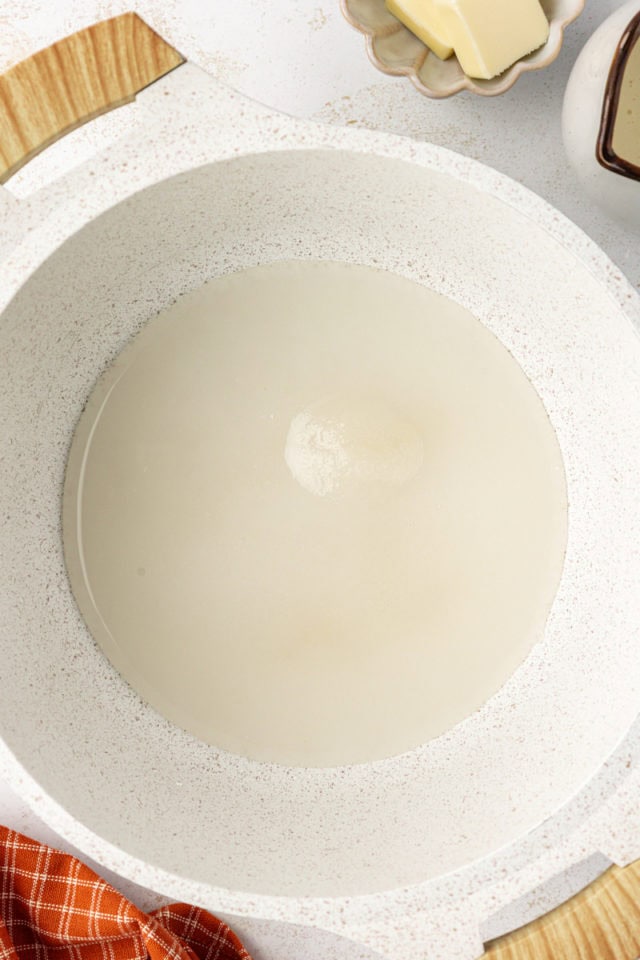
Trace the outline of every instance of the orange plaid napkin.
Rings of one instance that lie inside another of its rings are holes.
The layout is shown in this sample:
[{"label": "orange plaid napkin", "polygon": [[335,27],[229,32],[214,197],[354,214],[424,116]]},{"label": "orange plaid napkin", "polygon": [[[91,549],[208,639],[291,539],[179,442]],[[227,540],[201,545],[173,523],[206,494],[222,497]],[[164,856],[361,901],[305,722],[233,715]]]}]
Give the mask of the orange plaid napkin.
[{"label": "orange plaid napkin", "polygon": [[182,904],[173,904],[146,915],[78,860],[0,825],[0,960],[252,960],[238,938],[224,923],[202,909]]}]

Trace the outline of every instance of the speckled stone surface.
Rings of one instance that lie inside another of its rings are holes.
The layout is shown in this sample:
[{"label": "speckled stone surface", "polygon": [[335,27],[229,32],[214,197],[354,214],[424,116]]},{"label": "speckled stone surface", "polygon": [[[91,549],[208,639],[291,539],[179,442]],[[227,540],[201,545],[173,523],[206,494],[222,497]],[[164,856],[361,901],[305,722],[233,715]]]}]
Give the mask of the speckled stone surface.
[{"label": "speckled stone surface", "polygon": [[[182,67],[140,96],[136,117],[142,135],[133,135],[20,204],[3,207],[8,256],[3,264],[0,399],[3,411],[0,550],[1,643],[0,679],[8,693],[0,703],[3,772],[51,826],[106,867],[142,885],[228,914],[319,927],[350,938],[388,957],[472,958],[480,953],[489,918],[568,867],[597,853],[624,861],[640,853],[633,845],[632,779],[638,744],[633,731],[640,681],[637,652],[640,597],[634,589],[640,570],[636,480],[640,466],[640,347],[633,324],[640,319],[638,300],[619,272],[589,240],[539,199],[495,172],[435,147],[373,133],[301,124],[224,92],[194,66]],[[153,313],[209,276],[270,258],[329,256],[381,265],[436,288],[467,306],[502,339],[527,372],[545,402],[563,449],[569,490],[570,526],[566,566],[545,637],[503,689],[477,714],[434,742],[389,761],[331,771],[302,771],[257,764],[213,750],[178,731],[140,702],[98,653],[73,605],[63,565],[59,532],[60,492],[67,448],[76,418],[98,373]]]},{"label": "speckled stone surface", "polygon": [[[48,591],[46,616],[31,629],[30,637],[39,636],[37,648],[45,696],[35,697],[33,691],[16,690],[15,699],[29,708],[18,724],[15,715],[9,723],[9,741],[34,751],[30,771],[38,773],[38,784],[7,755],[5,768],[12,782],[55,829],[119,875],[132,877],[145,887],[202,903],[233,918],[233,925],[246,938],[259,960],[273,957],[312,960],[329,952],[336,957],[370,958],[377,950],[389,956],[422,956],[427,948],[429,957],[471,956],[479,952],[481,942],[546,910],[598,872],[610,858],[623,863],[638,856],[637,789],[635,767],[637,744],[634,729],[605,765],[596,779],[559,815],[553,817],[554,804],[569,788],[570,780],[576,791],[596,768],[598,752],[602,759],[616,746],[620,733],[633,715],[632,703],[637,685],[637,667],[631,662],[634,637],[618,635],[615,619],[602,625],[616,635],[608,651],[600,647],[605,670],[601,687],[598,662],[586,663],[588,655],[577,642],[564,664],[564,675],[556,679],[579,687],[578,678],[590,666],[591,680],[569,707],[553,704],[562,729],[571,731],[570,739],[551,744],[547,760],[561,772],[544,786],[539,806],[531,808],[530,826],[538,827],[526,839],[448,879],[419,880],[429,842],[434,843],[433,826],[424,797],[404,793],[405,803],[398,808],[381,787],[378,804],[388,821],[391,809],[396,821],[386,827],[401,845],[389,850],[382,860],[362,843],[350,848],[359,851],[345,858],[338,831],[299,851],[298,858],[288,856],[291,846],[269,847],[269,837],[260,837],[269,870],[254,869],[250,895],[233,896],[225,889],[212,890],[202,876],[220,876],[235,858],[238,867],[238,849],[231,834],[226,859],[215,846],[203,851],[202,835],[188,838],[189,863],[182,871],[166,870],[166,858],[175,854],[176,817],[167,808],[166,797],[173,797],[180,810],[178,818],[210,816],[203,784],[221,769],[196,744],[185,764],[185,738],[142,710],[134,695],[124,698],[116,677],[93,672],[95,664],[80,623],[70,618],[68,590],[59,565],[59,548],[53,546],[57,533],[55,478],[59,478],[73,409],[78,410],[94,373],[127,337],[130,331],[152,313],[161,287],[165,302],[199,280],[205,271],[217,266],[226,269],[238,262],[248,262],[261,251],[240,235],[230,249],[214,250],[203,243],[197,257],[176,257],[176,278],[170,279],[163,264],[170,255],[169,248],[146,266],[142,288],[128,248],[113,251],[123,269],[115,281],[106,269],[103,286],[90,292],[74,273],[79,246],[85,263],[91,264],[96,258],[81,242],[67,268],[67,286],[62,272],[57,281],[62,283],[57,313],[62,312],[80,290],[90,311],[94,309],[93,323],[98,324],[104,293],[113,290],[129,299],[121,312],[107,323],[101,342],[79,335],[83,324],[92,322],[72,312],[65,337],[56,345],[58,330],[48,323],[37,302],[46,303],[36,285],[25,297],[37,336],[25,341],[22,315],[13,314],[17,336],[14,341],[28,364],[40,362],[48,349],[52,352],[47,361],[64,377],[64,389],[57,392],[43,388],[27,421],[37,427],[30,441],[29,466],[37,462],[43,469],[32,478],[28,467],[23,476],[28,483],[21,495],[30,499],[29,508],[18,515],[18,526],[35,523],[30,532],[38,531],[38,553],[28,558],[33,590],[14,567],[11,588],[1,590],[12,658],[20,654],[13,648],[10,615],[19,618],[30,607],[33,597]],[[27,263],[35,263],[78,225],[113,201],[155,181],[163,174],[184,170],[215,155],[233,155],[237,149],[263,149],[268,142],[279,149],[299,145],[300,135],[285,118],[254,120],[251,107],[244,107],[237,99],[222,107],[214,92],[211,115],[228,137],[223,151],[212,147],[202,126],[207,114],[201,111],[206,85],[196,71],[182,69],[125,109],[101,119],[98,125],[73,134],[74,140],[61,143],[48,168],[46,153],[40,165],[27,166],[15,193],[30,193],[53,174],[69,168],[69,149],[75,162],[91,155],[96,148],[131,131],[133,123],[158,125],[146,145],[124,141],[110,153],[31,197],[28,203],[19,205],[5,192],[0,197],[7,229],[3,235],[6,251],[48,216],[53,218],[42,234],[35,233],[13,262],[18,275]],[[318,114],[324,119],[353,126],[384,127],[450,144],[509,170],[558,202],[603,241],[632,279],[638,280],[636,247],[616,225],[594,216],[581,200],[564,166],[559,140],[553,139],[554,114],[549,125],[550,94],[557,89],[570,61],[559,62],[537,88],[523,85],[516,100],[504,98],[482,112],[471,110],[462,98],[448,104],[447,110],[433,110],[397,81],[361,83],[368,65],[350,58],[348,73],[335,80],[337,90],[349,90],[328,103]],[[572,362],[566,355],[543,395],[551,409],[556,402],[556,424],[573,414],[557,393],[563,371],[575,379],[583,378],[582,389],[600,399],[601,375],[588,366],[598,348],[619,366],[613,394],[602,399],[597,411],[600,425],[608,435],[604,446],[610,457],[597,456],[587,492],[592,498],[604,492],[621,446],[633,439],[634,423],[630,407],[637,370],[635,337],[627,337],[628,354],[616,335],[620,330],[619,310],[637,322],[637,307],[619,273],[587,242],[560,219],[555,220],[543,205],[489,171],[470,167],[464,160],[447,156],[443,168],[478,184],[484,194],[494,192],[507,201],[511,200],[527,214],[523,217],[504,209],[505,222],[526,234],[523,244],[537,248],[536,219],[544,224],[543,248],[553,252],[544,262],[556,276],[563,273],[555,258],[565,255],[552,238],[568,243],[576,256],[583,304],[590,320],[586,327],[571,305],[575,298],[576,272],[560,277],[560,285],[550,297],[563,316],[573,316],[562,349],[571,347]],[[367,241],[381,243],[397,270],[436,282],[436,268],[456,253],[450,250],[436,251],[435,260],[410,263],[409,246],[415,252],[417,237],[433,236],[438,222],[415,224],[408,246],[394,252],[375,229],[376,216],[355,217],[351,236],[325,239],[327,252],[346,241],[351,251],[367,252]],[[326,856],[333,866],[340,865],[340,881],[353,883],[352,892],[360,893],[362,876],[372,890],[372,868],[392,877],[394,884],[409,884],[390,894],[327,897],[320,886],[330,872],[316,874],[317,892],[311,900],[260,896],[259,885],[284,878],[295,887],[298,878],[314,875],[317,858],[327,869]],[[247,845],[266,812],[286,808],[276,791],[277,783],[252,765],[229,760],[229,772],[241,777],[248,794],[228,816],[241,834],[238,818],[245,814],[249,831],[239,838]],[[252,88],[247,91],[300,114],[318,108],[318,86],[304,85],[283,105],[284,93],[292,81],[284,76],[282,65],[274,65],[267,82],[259,86],[250,65],[236,72],[236,82]],[[390,153],[437,166],[444,158],[427,147],[395,144],[392,149],[385,138],[356,137],[349,144],[356,151]],[[537,369],[540,383],[549,379],[549,357],[534,337],[515,337],[511,348],[531,371]],[[522,770],[521,779],[502,783],[518,808],[527,798],[531,780],[544,775],[541,767]],[[388,785],[395,789],[421,783],[409,764],[390,763],[383,766]],[[158,866],[153,870],[136,858],[142,836],[135,833],[150,822],[155,828],[153,856]],[[464,293],[489,325],[504,323],[478,284],[474,291]],[[334,11],[318,7],[316,12],[308,11],[314,37],[335,29]],[[331,799],[332,817],[344,819],[346,802],[357,778],[349,774],[338,781],[340,804]],[[73,690],[84,689],[87,675],[93,677],[91,709],[80,712],[71,707]],[[63,29],[58,29],[49,39],[96,18],[86,6],[81,14],[74,7]],[[351,819],[347,849],[366,829],[359,798]],[[340,146],[342,133],[306,133],[307,145]],[[180,198],[174,208],[166,196],[161,206],[162,229],[174,230]],[[496,255],[492,268],[511,249],[504,231],[490,238]],[[288,228],[271,239],[271,252],[281,255],[295,235]],[[118,730],[125,731],[131,746],[128,756],[116,756],[111,745]],[[319,816],[306,823],[291,817],[292,843],[319,823]],[[484,805],[487,822],[497,819],[497,808],[491,806],[490,781],[475,805]],[[171,30],[187,31],[192,10],[185,8],[184,20],[169,13],[164,17]],[[442,844],[447,857],[473,855],[472,843]],[[312,923],[355,938],[368,945],[356,949],[350,942],[303,925]],[[559,629],[564,631],[573,608],[567,593],[563,619],[559,604],[554,612]],[[147,755],[145,729],[154,740],[162,732],[162,753]],[[481,781],[488,766],[486,753],[470,769],[476,783]],[[585,16],[595,22],[612,4],[592,3]],[[210,61],[209,68],[233,80],[231,65]],[[65,780],[79,760],[84,766],[85,781]],[[53,634],[66,637],[63,649],[48,646],[42,638]],[[53,701],[62,707],[59,728],[52,728],[50,706]],[[124,786],[116,800],[107,800],[116,773]],[[248,137],[236,128],[243,109],[252,128]],[[547,650],[539,664],[538,693],[542,693]],[[138,757],[140,777],[135,783],[125,777]],[[526,289],[536,298],[540,292],[534,285],[522,290],[521,307],[528,308]],[[296,60],[291,67],[292,76],[305,77],[304,65]],[[469,800],[460,794],[458,813],[469,814]],[[620,497],[633,499],[633,488],[628,478]],[[49,494],[43,498],[37,487],[38,478],[49,485]],[[449,760],[450,742],[445,739],[440,760]],[[598,328],[598,310],[600,319],[617,315],[617,320]],[[64,762],[58,770],[51,769],[56,750]],[[591,625],[591,635],[603,619],[604,606]],[[503,135],[504,151],[496,150],[496,131]],[[527,755],[527,732],[519,749],[521,759]],[[615,616],[630,617],[632,612],[622,605]],[[46,16],[29,24],[30,31],[45,23]],[[484,838],[489,845],[496,842],[491,828]],[[530,150],[529,141],[545,144],[539,151]],[[235,225],[234,210],[228,210],[227,225]],[[59,441],[52,443],[51,424],[58,430]],[[60,393],[65,400],[66,413],[60,417]],[[614,594],[606,598],[612,609],[618,606]],[[578,713],[578,705],[586,709],[587,723]],[[4,659],[2,670],[11,669],[12,659]],[[516,153],[508,153],[516,140],[521,144]],[[117,12],[112,3],[100,15]],[[580,455],[579,451],[574,476],[579,479]],[[202,43],[199,50],[192,35],[196,56],[202,56]],[[351,186],[362,191],[361,176]],[[608,431],[605,422],[607,416],[616,428]],[[621,679],[626,692],[618,703]],[[107,844],[94,835],[102,833],[110,839]],[[513,119],[518,121],[518,136],[514,138]],[[192,188],[183,183],[183,200]],[[11,336],[11,327],[3,327],[2,336]],[[633,537],[628,529],[624,538],[627,546]],[[289,811],[295,804],[295,794],[288,799]],[[624,411],[623,422],[615,426],[620,411]],[[36,374],[27,391],[40,382]],[[5,714],[13,710],[13,701],[8,701]],[[399,213],[407,214],[407,205],[400,204]],[[344,33],[345,48],[354,49]],[[64,744],[64,732],[75,742]],[[433,873],[438,874],[438,863],[432,860]],[[576,427],[589,430],[590,425],[583,422]],[[439,281],[447,292],[447,277]],[[481,742],[482,722],[476,729]],[[559,875],[558,882],[544,882]],[[261,916],[281,919],[256,920]],[[11,529],[11,544],[17,533]],[[592,703],[598,703],[596,718]],[[336,791],[336,783],[325,791]],[[484,728],[491,737],[491,725]],[[523,823],[514,828],[517,835]]]}]

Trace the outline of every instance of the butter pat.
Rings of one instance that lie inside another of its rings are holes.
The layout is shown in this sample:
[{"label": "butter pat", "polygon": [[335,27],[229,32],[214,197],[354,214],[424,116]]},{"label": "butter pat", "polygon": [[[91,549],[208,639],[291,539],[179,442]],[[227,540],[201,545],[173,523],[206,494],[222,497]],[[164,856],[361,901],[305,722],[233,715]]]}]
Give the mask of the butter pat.
[{"label": "butter pat", "polygon": [[450,57],[453,53],[453,48],[448,40],[441,21],[441,14],[432,0],[392,0],[386,0],[387,9],[415,35],[420,39],[440,58],[444,60]]},{"label": "butter pat", "polygon": [[422,0],[423,18],[429,22],[433,13],[434,20],[452,45],[463,71],[470,77],[488,79],[500,74],[520,58],[535,50],[547,41],[549,33],[549,24],[538,0]]}]

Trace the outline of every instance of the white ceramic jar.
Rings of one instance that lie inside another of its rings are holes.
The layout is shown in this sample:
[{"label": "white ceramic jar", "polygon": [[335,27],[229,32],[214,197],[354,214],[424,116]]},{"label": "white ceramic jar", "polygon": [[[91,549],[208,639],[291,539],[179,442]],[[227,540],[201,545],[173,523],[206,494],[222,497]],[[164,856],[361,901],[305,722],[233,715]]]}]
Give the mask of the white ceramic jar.
[{"label": "white ceramic jar", "polygon": [[610,101],[609,110],[613,113],[615,107],[606,91],[611,89],[610,75],[620,62],[621,43],[631,23],[640,11],[640,0],[630,0],[604,22],[585,45],[574,66],[565,93],[562,122],[564,143],[568,157],[577,176],[587,192],[610,216],[640,229],[640,175],[625,174],[607,167],[598,157],[598,143],[602,136],[601,130],[606,101]]}]

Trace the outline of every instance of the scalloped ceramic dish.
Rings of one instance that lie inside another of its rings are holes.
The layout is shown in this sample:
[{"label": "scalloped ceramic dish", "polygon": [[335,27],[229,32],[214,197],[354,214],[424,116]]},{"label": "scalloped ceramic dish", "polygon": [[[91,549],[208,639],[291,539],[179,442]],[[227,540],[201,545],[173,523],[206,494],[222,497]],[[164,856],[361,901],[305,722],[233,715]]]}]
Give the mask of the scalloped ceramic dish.
[{"label": "scalloped ceramic dish", "polygon": [[342,11],[349,23],[365,35],[369,59],[382,72],[396,76],[407,76],[419,92],[430,98],[446,98],[462,90],[467,90],[483,96],[494,96],[506,92],[523,73],[543,68],[553,62],[560,52],[565,28],[579,16],[583,9],[585,0],[540,0],[550,22],[550,31],[548,41],[536,51],[519,60],[503,73],[490,80],[473,79],[464,74],[455,55],[445,61],[441,60],[388,11],[383,0],[341,0]]}]

